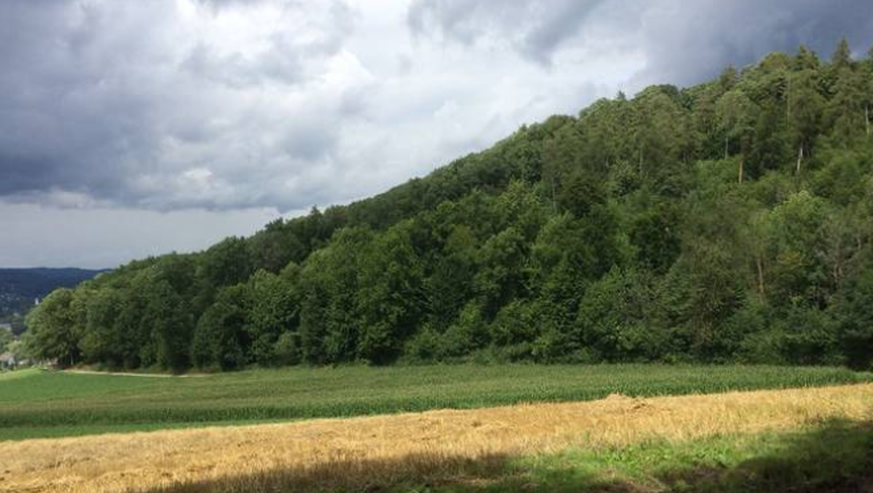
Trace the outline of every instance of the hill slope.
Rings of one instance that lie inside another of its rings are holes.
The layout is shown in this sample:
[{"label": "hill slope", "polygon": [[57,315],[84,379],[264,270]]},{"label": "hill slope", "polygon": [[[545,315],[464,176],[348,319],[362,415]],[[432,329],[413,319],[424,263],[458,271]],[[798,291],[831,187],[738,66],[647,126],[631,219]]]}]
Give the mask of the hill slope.
[{"label": "hill slope", "polygon": [[70,268],[53,269],[49,268],[33,268],[11,269],[0,268],[0,320],[18,313],[23,314],[32,307],[36,299],[41,299],[55,289],[74,287],[83,281],[94,277],[102,271]]},{"label": "hill slope", "polygon": [[741,72],[729,68],[719,79],[687,89],[653,86],[633,97],[599,101],[576,116],[557,116],[523,129],[490,149],[467,157],[373,198],[293,220],[273,222],[251,238],[230,238],[199,254],[165,256],[135,262],[73,290],[58,290],[30,317],[31,345],[38,357],[102,363],[115,367],[236,368],[251,364],[326,364],[354,361],[532,360],[546,362],[650,361],[731,361],[869,366],[873,360],[873,254],[870,247],[873,212],[873,141],[870,136],[869,108],[873,95],[873,59],[855,61],[843,42],[827,64],[803,47],[796,55],[775,53]]}]

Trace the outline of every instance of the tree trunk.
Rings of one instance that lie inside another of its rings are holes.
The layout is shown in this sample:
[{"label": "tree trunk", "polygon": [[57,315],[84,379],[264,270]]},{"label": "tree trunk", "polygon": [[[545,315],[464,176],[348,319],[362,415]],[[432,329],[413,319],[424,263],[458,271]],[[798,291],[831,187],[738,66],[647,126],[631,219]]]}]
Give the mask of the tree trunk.
[{"label": "tree trunk", "polygon": [[790,123],[791,119],[791,78],[790,75],[787,79],[786,102],[786,123]]},{"label": "tree trunk", "polygon": [[639,174],[642,179],[643,176],[643,151],[641,148],[639,151]]},{"label": "tree trunk", "polygon": [[796,174],[800,174],[802,167],[802,162],[804,155],[804,148],[802,143],[799,148],[798,161],[797,159],[796,170]]},{"label": "tree trunk", "polygon": [[726,135],[725,139],[724,154],[724,158],[725,160],[728,159],[729,145],[729,139]]},{"label": "tree trunk", "polygon": [[764,273],[763,266],[763,260],[759,254],[756,258],[756,262],[758,286],[758,293],[762,300],[765,295]]},{"label": "tree trunk", "polygon": [[556,195],[556,190],[555,179],[553,175],[550,181],[551,183],[551,191],[552,199],[553,213],[557,214]]},{"label": "tree trunk", "polygon": [[744,177],[744,162],[745,156],[741,155],[738,167],[738,183],[743,183]]},{"label": "tree trunk", "polygon": [[866,136],[869,137],[870,133],[870,121],[869,108],[869,104],[868,102],[865,106],[865,124]]}]

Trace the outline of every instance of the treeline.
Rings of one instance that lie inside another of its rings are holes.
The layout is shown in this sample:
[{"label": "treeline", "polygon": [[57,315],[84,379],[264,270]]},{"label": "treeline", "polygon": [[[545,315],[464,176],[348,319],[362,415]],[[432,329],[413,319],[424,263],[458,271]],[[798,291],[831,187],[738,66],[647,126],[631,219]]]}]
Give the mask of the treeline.
[{"label": "treeline", "polygon": [[169,255],[135,262],[72,289],[57,290],[29,315],[28,346],[35,356],[68,364],[98,363],[113,367],[235,369],[251,364],[272,365],[481,360],[559,362],[672,361],[838,364],[870,368],[873,357],[873,139],[870,135],[870,106],[873,101],[873,56],[856,61],[843,41],[827,64],[805,47],[795,55],[773,53],[752,68],[727,70],[715,81],[689,88],[652,86],[634,97],[598,101],[575,117],[560,116],[522,129],[490,150],[467,157],[372,199],[287,221],[276,221],[251,238],[230,238],[199,254]]}]

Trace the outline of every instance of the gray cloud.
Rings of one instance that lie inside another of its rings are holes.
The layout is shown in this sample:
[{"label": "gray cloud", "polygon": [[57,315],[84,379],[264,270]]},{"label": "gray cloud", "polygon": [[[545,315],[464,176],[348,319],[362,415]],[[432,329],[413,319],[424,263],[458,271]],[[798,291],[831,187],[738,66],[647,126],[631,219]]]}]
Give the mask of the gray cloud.
[{"label": "gray cloud", "polygon": [[555,0],[546,2],[535,0],[521,0],[510,2],[498,0],[414,0],[408,12],[407,20],[413,32],[420,34],[432,33],[469,45],[479,42],[485,43],[504,42],[527,57],[540,63],[548,64],[554,51],[566,40],[578,33],[585,23],[605,0]]},{"label": "gray cloud", "polygon": [[873,41],[873,12],[866,0],[773,0],[765,2],[750,0],[733,0],[729,3],[716,0],[697,1],[691,8],[674,0],[667,9],[649,8],[642,15],[642,42],[646,49],[648,60],[647,68],[638,77],[646,82],[654,80],[679,84],[691,84],[712,76],[729,64],[743,65],[755,62],[768,52],[775,51],[795,52],[799,45],[804,44],[817,51],[822,57],[829,57],[839,40],[845,35],[856,50],[864,53]]},{"label": "gray cloud", "polygon": [[[340,1],[302,2],[291,0],[196,0],[185,9],[170,1],[147,2],[8,0],[0,7],[0,164],[4,172],[0,196],[29,200],[62,192],[81,194],[98,201],[151,208],[270,206],[284,210],[300,208],[315,200],[333,201],[365,192],[343,179],[377,156],[354,156],[340,148],[347,143],[342,131],[362,120],[376,122],[385,108],[372,104],[380,98],[396,103],[385,91],[392,77],[416,78],[416,69],[443,55],[420,46],[405,54],[402,43],[391,47],[391,63],[404,58],[396,73],[376,75],[356,56],[382,46],[361,46],[353,37],[360,14]],[[466,46],[480,62],[493,63],[495,50],[513,52],[560,76],[602,56],[601,66],[641,55],[644,64],[624,76],[624,85],[639,86],[653,82],[691,83],[712,75],[729,63],[746,64],[771,49],[794,49],[801,41],[826,52],[843,33],[857,44],[870,42],[873,25],[862,0],[699,1],[579,0],[412,0],[405,14],[405,21],[420,43],[434,37]],[[545,94],[532,94],[502,111],[493,108],[483,121],[542,102]],[[446,94],[438,104],[454,101],[464,89],[433,82],[420,93]],[[429,118],[440,108],[421,108],[410,118]],[[505,59],[496,79],[517,68]],[[597,84],[597,75],[576,85]],[[411,97],[404,104],[419,105]]]},{"label": "gray cloud", "polygon": [[[257,175],[269,182],[269,171],[302,172],[312,161],[330,156],[336,143],[337,121],[344,114],[329,100],[345,96],[345,106],[354,105],[339,82],[332,86],[321,81],[342,49],[342,37],[350,28],[350,13],[329,3],[319,9],[292,2],[260,2],[274,9],[259,13],[257,4],[221,2],[207,15],[185,19],[174,2],[44,1],[12,0],[0,6],[0,95],[0,162],[3,172],[0,195],[29,199],[60,190],[85,194],[111,203],[161,208],[274,206],[285,210],[300,207],[306,199],[276,188],[264,194],[262,184],[239,178]],[[227,24],[220,33],[208,32],[222,21]],[[241,35],[237,45],[219,37]],[[259,16],[271,21],[274,25],[258,25]],[[235,25],[249,16],[249,25]]]},{"label": "gray cloud", "polygon": [[703,0],[692,2],[676,0],[555,0],[551,1],[523,0],[512,2],[497,0],[413,0],[407,19],[408,27],[418,36],[434,36],[466,45],[482,44],[508,46],[527,59],[547,65],[564,49],[597,44],[619,46],[644,53],[647,66],[634,78],[638,83],[667,82],[684,85],[698,82],[716,73],[728,64],[748,65],[769,51],[793,51],[802,43],[828,55],[842,36],[846,36],[856,47],[865,50],[873,40],[873,15],[866,0],[731,0]]},{"label": "gray cloud", "polygon": [[[256,209],[229,211],[219,214],[201,210],[174,211],[165,213],[121,208],[61,209],[27,204],[4,204],[0,209],[0,228],[6,232],[0,252],[0,265],[8,267],[30,267],[44,265],[57,267],[72,266],[95,268],[115,267],[122,261],[176,251],[189,251],[203,249],[227,236],[253,234],[258,226],[277,217],[275,211]],[[47,241],[46,230],[51,231],[51,241]]]}]

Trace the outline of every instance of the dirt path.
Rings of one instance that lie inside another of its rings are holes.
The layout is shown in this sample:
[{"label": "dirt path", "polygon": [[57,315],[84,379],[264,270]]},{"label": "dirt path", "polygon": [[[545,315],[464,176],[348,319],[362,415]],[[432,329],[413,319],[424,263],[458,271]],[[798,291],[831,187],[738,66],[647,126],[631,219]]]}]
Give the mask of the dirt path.
[{"label": "dirt path", "polygon": [[310,491],[315,489],[358,490],[403,478],[454,477],[471,468],[499,464],[518,455],[557,451],[569,446],[586,447],[622,446],[652,439],[687,440],[725,434],[788,430],[832,419],[861,421],[873,413],[873,384],[847,386],[636,399],[617,395],[594,402],[522,405],[472,410],[447,410],[408,414],[344,419],[327,419],[281,424],[179,430],[9,442],[3,444],[0,491],[9,493],[151,491],[197,493],[211,491]]},{"label": "dirt path", "polygon": [[122,372],[113,372],[89,370],[60,370],[64,373],[94,375],[122,376],[156,378],[196,378],[209,377],[214,376],[211,374],[180,374],[180,375],[156,373],[144,373]]}]

